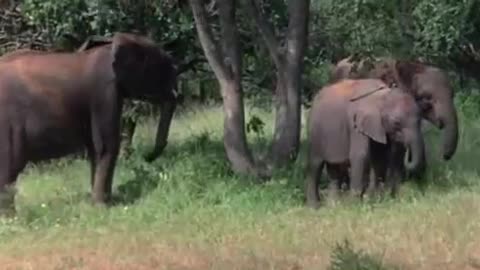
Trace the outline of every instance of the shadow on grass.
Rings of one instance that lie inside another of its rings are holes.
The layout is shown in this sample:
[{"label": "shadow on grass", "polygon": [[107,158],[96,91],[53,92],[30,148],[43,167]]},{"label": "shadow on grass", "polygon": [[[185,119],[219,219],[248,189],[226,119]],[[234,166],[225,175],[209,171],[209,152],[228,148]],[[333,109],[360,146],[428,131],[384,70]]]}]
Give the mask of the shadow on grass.
[{"label": "shadow on grass", "polygon": [[[145,196],[150,192],[156,189],[159,184],[157,178],[153,175],[151,170],[146,169],[145,166],[134,164],[132,168],[134,174],[133,178],[122,184],[117,187],[117,192],[112,194],[112,200],[111,202],[112,206],[133,204],[134,203],[143,196]],[[163,168],[159,168],[156,172],[161,173],[163,170]]]},{"label": "shadow on grass", "polygon": [[[168,183],[167,174],[175,174],[174,179],[182,178],[183,175],[193,174],[199,183],[190,183],[199,186],[205,186],[208,188],[208,183],[202,183],[199,181],[212,181],[212,179],[227,179],[229,180],[237,178],[231,169],[225,157],[224,149],[222,141],[213,140],[208,133],[203,133],[199,135],[193,136],[183,143],[178,145],[171,144],[160,157],[151,163],[145,162],[140,151],[135,151],[129,158],[122,160],[125,168],[133,173],[133,177],[126,182],[118,186],[116,191],[113,196],[112,204],[114,205],[135,203],[139,199],[147,195],[158,187],[163,188],[169,185],[175,185],[175,183]],[[247,179],[243,182],[254,182],[254,179]],[[185,164],[191,164],[190,168]],[[191,181],[190,179],[184,181]]]}]

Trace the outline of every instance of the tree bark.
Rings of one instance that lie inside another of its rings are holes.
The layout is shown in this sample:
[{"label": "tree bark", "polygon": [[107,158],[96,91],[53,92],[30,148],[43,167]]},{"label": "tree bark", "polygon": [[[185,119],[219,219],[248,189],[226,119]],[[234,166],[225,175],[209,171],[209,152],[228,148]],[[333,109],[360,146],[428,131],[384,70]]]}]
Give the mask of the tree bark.
[{"label": "tree bark", "polygon": [[283,52],[273,31],[273,27],[265,18],[261,11],[258,0],[245,0],[247,10],[254,19],[259,31],[263,38],[277,69],[275,99],[276,116],[273,139],[270,151],[269,159],[275,167],[280,167],[284,166],[292,160],[295,160],[298,154],[300,143],[301,119],[301,105],[300,92],[302,88],[302,76],[304,64],[303,60],[307,43],[308,25],[310,2],[309,0],[290,0],[288,3],[289,21],[286,38],[286,50]]},{"label": "tree bark", "polygon": [[202,0],[189,0],[193,13],[199,39],[207,59],[219,83],[223,100],[224,115],[224,145],[227,157],[233,170],[238,173],[252,174],[260,176],[257,170],[247,143],[245,131],[245,126],[243,96],[243,91],[241,83],[241,61],[237,28],[235,22],[235,15],[236,0],[226,0],[218,1],[219,9],[219,17],[222,37],[221,38],[221,51],[215,41],[207,21],[207,17],[204,4]]}]

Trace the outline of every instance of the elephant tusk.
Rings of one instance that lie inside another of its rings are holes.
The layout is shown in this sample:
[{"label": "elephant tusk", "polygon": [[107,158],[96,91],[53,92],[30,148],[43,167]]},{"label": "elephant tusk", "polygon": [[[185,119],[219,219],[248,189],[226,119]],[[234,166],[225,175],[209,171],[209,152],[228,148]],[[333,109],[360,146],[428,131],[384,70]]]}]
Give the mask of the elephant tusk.
[{"label": "elephant tusk", "polygon": [[412,160],[411,151],[409,147],[406,148],[406,153],[404,159],[404,163],[406,164],[411,163]]}]

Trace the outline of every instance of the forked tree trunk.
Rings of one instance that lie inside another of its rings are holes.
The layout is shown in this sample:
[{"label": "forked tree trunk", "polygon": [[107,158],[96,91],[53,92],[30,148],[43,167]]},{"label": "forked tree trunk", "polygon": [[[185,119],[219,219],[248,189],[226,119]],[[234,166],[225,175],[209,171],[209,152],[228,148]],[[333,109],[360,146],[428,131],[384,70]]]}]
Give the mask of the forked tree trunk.
[{"label": "forked tree trunk", "polygon": [[275,100],[276,115],[273,139],[269,159],[275,167],[282,167],[291,161],[296,159],[299,150],[301,126],[301,106],[300,95],[302,86],[303,60],[307,43],[308,25],[310,0],[288,0],[288,6],[289,20],[286,37],[286,49],[283,51],[275,35],[273,27],[262,12],[259,0],[244,0],[247,9],[249,13],[254,19],[259,31],[263,38],[277,70]]},{"label": "forked tree trunk", "polygon": [[243,97],[241,82],[241,61],[238,36],[235,20],[235,16],[236,0],[224,0],[217,2],[219,9],[219,16],[221,32],[220,47],[213,37],[212,31],[207,21],[207,16],[203,0],[189,0],[193,13],[198,36],[206,57],[215,74],[220,86],[223,100],[224,115],[224,145],[227,157],[233,170],[238,173],[255,174],[253,175],[260,176],[254,162],[246,141]]},{"label": "forked tree trunk", "polygon": [[293,74],[281,70],[277,74],[277,86],[275,96],[275,107],[276,111],[275,120],[274,132],[270,155],[270,159],[273,164],[277,166],[282,166],[291,160],[295,160],[298,153],[300,142],[300,136],[301,110],[299,93],[300,91],[299,87],[295,84],[295,79],[291,77]]},{"label": "forked tree trunk", "polygon": [[241,84],[232,80],[226,80],[221,83],[221,88],[223,100],[224,120],[224,145],[227,157],[231,164],[233,170],[242,173],[256,174],[256,172],[252,156],[247,144],[247,141],[244,126],[245,126],[244,111],[243,94]]}]

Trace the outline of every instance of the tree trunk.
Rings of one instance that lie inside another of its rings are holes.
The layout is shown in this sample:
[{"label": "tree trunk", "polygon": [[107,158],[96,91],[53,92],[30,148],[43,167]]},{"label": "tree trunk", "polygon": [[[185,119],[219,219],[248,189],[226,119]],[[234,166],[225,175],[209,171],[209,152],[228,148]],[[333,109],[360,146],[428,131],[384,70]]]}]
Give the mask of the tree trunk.
[{"label": "tree trunk", "polygon": [[277,97],[276,112],[276,118],[274,133],[274,137],[271,149],[271,159],[274,165],[278,167],[285,166],[288,162],[296,159],[299,151],[301,126],[301,104],[300,95],[302,88],[302,76],[304,65],[304,57],[307,44],[307,38],[310,0],[290,0],[288,4],[289,18],[289,22],[286,39],[287,47],[283,61],[278,61],[277,70],[278,68],[276,99]]},{"label": "tree trunk", "polygon": [[241,60],[238,35],[235,19],[236,0],[224,0],[217,2],[219,9],[219,16],[221,32],[221,46],[214,40],[212,31],[208,24],[204,1],[200,0],[189,0],[192,9],[198,36],[206,57],[220,85],[223,100],[224,114],[224,145],[227,157],[233,170],[237,173],[253,174],[257,176],[262,176],[257,169],[254,162],[246,141],[243,97],[241,82]]},{"label": "tree trunk", "polygon": [[227,157],[231,164],[233,171],[240,173],[247,173],[257,175],[256,171],[251,153],[248,148],[244,125],[245,127],[244,111],[243,94],[241,84],[233,80],[226,80],[221,83],[221,88],[223,101],[224,117],[224,145]]},{"label": "tree trunk", "polygon": [[300,104],[300,90],[293,74],[286,72],[284,68],[277,73],[277,86],[275,96],[275,107],[276,111],[274,131],[273,141],[271,146],[270,159],[273,164],[279,167],[284,165],[291,160],[295,160],[299,151],[300,139],[301,108]]},{"label": "tree trunk", "polygon": [[267,20],[261,10],[259,0],[245,0],[247,10],[254,20],[263,39],[277,70],[276,82],[275,101],[276,115],[273,140],[271,146],[269,159],[275,167],[281,167],[297,157],[300,143],[301,117],[301,102],[300,98],[302,74],[304,65],[303,60],[307,43],[308,24],[309,14],[310,0],[292,0],[288,1],[288,6],[289,20],[286,37],[286,51],[282,49],[273,29],[273,25]]}]

